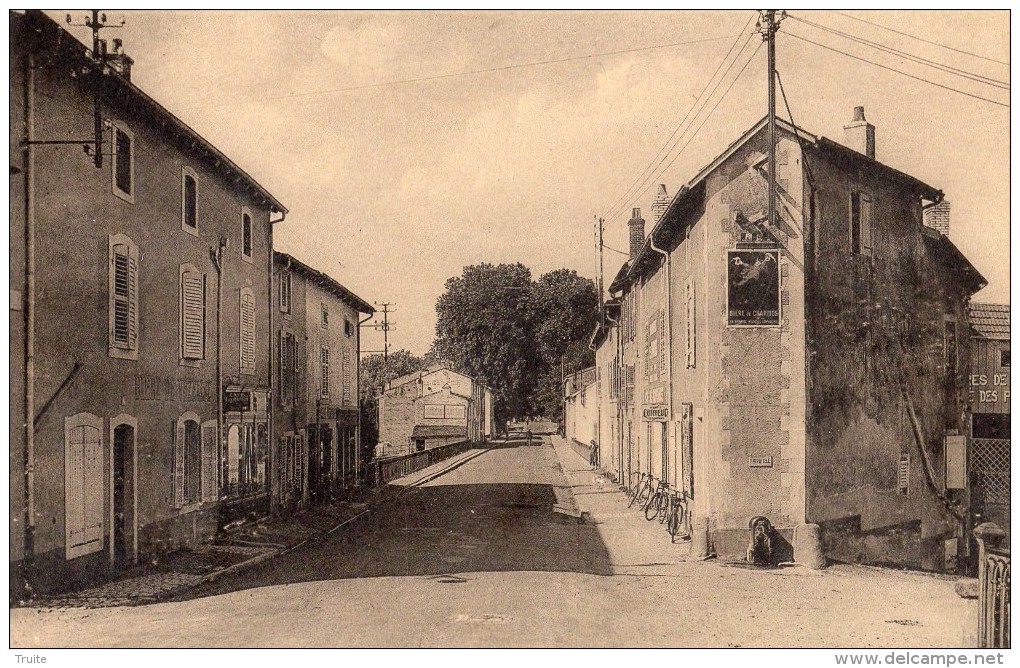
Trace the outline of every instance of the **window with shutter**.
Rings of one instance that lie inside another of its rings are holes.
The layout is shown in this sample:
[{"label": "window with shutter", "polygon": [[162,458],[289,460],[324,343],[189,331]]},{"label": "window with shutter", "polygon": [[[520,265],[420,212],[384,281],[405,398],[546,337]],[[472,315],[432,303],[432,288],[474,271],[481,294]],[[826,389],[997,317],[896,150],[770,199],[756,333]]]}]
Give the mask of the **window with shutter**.
[{"label": "window with shutter", "polygon": [[872,198],[870,194],[853,190],[850,195],[850,241],[851,253],[870,256],[872,252],[873,235],[872,230]]},{"label": "window with shutter", "polygon": [[242,228],[241,234],[242,240],[242,257],[251,261],[253,253],[253,238],[252,219],[250,213],[244,211],[241,216]]},{"label": "window with shutter", "polygon": [[217,421],[211,420],[203,423],[201,429],[201,476],[202,502],[216,502],[219,496],[218,437]]},{"label": "window with shutter", "polygon": [[342,358],[342,380],[343,384],[342,391],[342,402],[345,406],[351,403],[351,352],[344,350]]},{"label": "window with shutter", "polygon": [[109,281],[109,356],[124,359],[137,359],[138,347],[139,312],[138,268],[139,252],[137,246],[125,235],[111,235],[109,249],[110,258]]},{"label": "window with shutter", "polygon": [[255,305],[253,291],[245,287],[240,293],[240,330],[239,334],[240,372],[246,374],[255,374]]},{"label": "window with shutter", "polygon": [[206,283],[205,276],[190,265],[185,265],[181,270],[181,287],[180,291],[181,307],[181,359],[196,361],[204,359],[205,355]]},{"label": "window with shutter", "polygon": [[112,186],[112,190],[115,195],[126,202],[134,203],[133,173],[134,163],[134,151],[133,134],[122,122],[114,121],[113,126]]},{"label": "window with shutter", "polygon": [[280,285],[279,287],[280,293],[279,297],[280,301],[280,311],[286,313],[291,313],[291,275],[287,272],[283,272],[280,277]]},{"label": "window with shutter", "polygon": [[862,192],[860,205],[861,211],[860,231],[861,237],[861,254],[871,256],[873,244],[872,237],[872,197],[868,194]]},{"label": "window with shutter", "polygon": [[321,379],[320,393],[322,398],[328,398],[330,393],[330,376],[329,372],[330,360],[330,352],[328,348],[322,347],[320,353]]},{"label": "window with shutter", "polygon": [[70,559],[101,550],[103,546],[104,482],[102,430],[102,418],[86,413],[81,413],[65,419],[65,558]]}]

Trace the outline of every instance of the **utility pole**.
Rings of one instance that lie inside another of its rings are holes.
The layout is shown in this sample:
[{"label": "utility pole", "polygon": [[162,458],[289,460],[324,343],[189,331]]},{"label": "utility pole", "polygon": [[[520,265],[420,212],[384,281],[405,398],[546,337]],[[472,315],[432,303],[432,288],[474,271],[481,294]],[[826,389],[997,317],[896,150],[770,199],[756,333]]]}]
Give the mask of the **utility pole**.
[{"label": "utility pole", "polygon": [[768,223],[771,231],[776,228],[776,121],[775,74],[776,69],[775,58],[775,36],[781,22],[785,16],[785,11],[779,12],[777,17],[777,10],[761,10],[761,17],[758,22],[758,28],[763,36],[763,40],[768,41],[768,198]]},{"label": "utility pole", "polygon": [[384,347],[383,351],[384,359],[384,367],[388,362],[388,332],[392,330],[395,331],[395,323],[390,323],[388,316],[396,310],[389,309],[396,303],[376,303],[375,305],[381,307],[383,311],[383,318],[381,323],[378,321],[371,326],[375,329],[382,331],[384,336]]},{"label": "utility pole", "polygon": [[597,276],[596,285],[598,293],[598,308],[600,324],[604,317],[604,273],[603,252],[604,240],[603,242],[604,226],[604,218],[597,218],[596,227],[596,264]]}]

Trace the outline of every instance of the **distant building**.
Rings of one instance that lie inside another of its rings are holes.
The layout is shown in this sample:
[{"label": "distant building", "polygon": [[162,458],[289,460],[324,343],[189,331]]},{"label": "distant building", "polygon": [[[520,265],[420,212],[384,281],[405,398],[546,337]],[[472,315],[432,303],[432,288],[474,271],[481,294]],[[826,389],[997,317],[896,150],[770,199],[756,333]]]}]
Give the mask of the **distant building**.
[{"label": "distant building", "polygon": [[332,278],[285,253],[275,252],[276,292],[277,388],[274,397],[274,445],[278,450],[278,465],[274,482],[274,499],[282,508],[291,509],[313,502],[322,501],[353,488],[361,471],[359,405],[359,363],[361,314],[373,315],[373,307]]},{"label": "distant building", "polygon": [[397,378],[387,384],[379,401],[379,440],[384,449],[378,454],[397,454],[426,449],[460,441],[478,443],[490,439],[493,433],[492,390],[468,376],[453,371],[441,365],[433,365],[427,369]]},{"label": "distant building", "polygon": [[[97,579],[156,553],[209,539],[228,518],[268,506],[272,318],[271,305],[272,229],[287,209],[234,162],[131,82],[130,59],[118,53],[95,78],[81,74],[94,68],[84,46],[41,12],[10,13],[10,186],[11,389],[10,396],[10,553],[13,581],[25,565],[36,590],[49,590]],[[92,139],[99,127],[103,168],[79,146],[52,142]],[[226,447],[227,429],[240,431],[235,448]]]},{"label": "distant building", "polygon": [[971,355],[969,407],[971,424],[968,462],[971,521],[973,525],[992,520],[1007,532],[1007,547],[1010,533],[1010,466],[1011,460],[1010,435],[1010,305],[972,302],[969,308]]},{"label": "distant building", "polygon": [[946,236],[922,223],[924,205],[942,202],[942,192],[875,159],[875,131],[859,107],[846,130],[846,146],[779,121],[776,153],[777,211],[775,227],[767,220],[768,128],[764,119],[743,134],[678,192],[647,237],[638,208],[630,220],[630,257],[610,284],[606,318],[593,335],[601,406],[598,436],[602,466],[627,485],[645,472],[687,493],[698,547],[725,557],[745,557],[751,520],[765,516],[773,526],[773,559],[806,559],[820,550],[833,559],[939,569],[952,568],[967,551],[962,491],[946,487],[946,446],[967,429],[968,299],[986,282]]},{"label": "distant building", "polygon": [[581,446],[587,447],[597,439],[598,417],[598,400],[596,382],[596,367],[591,367],[567,376],[563,384],[564,402],[564,436]]}]

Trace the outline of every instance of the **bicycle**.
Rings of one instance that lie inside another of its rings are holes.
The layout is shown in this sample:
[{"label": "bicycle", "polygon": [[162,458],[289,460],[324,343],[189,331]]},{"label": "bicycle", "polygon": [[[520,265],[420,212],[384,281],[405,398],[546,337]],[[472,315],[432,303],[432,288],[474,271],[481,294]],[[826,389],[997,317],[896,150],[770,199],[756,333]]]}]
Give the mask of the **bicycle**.
[{"label": "bicycle", "polygon": [[638,473],[639,477],[637,484],[633,486],[628,507],[632,507],[636,501],[640,498],[644,501],[643,495],[647,493],[650,498],[651,492],[651,484],[652,478],[650,474]]},{"label": "bicycle", "polygon": [[657,486],[655,491],[645,504],[644,511],[646,520],[650,521],[660,517],[660,524],[666,519],[666,513],[668,505],[667,498],[670,488],[666,482],[662,481]]},{"label": "bicycle", "polygon": [[686,495],[682,490],[670,490],[666,515],[666,528],[671,537],[671,543],[675,541],[678,535],[680,535],[681,540],[690,540],[691,536],[690,529],[690,514],[687,505],[687,500]]}]

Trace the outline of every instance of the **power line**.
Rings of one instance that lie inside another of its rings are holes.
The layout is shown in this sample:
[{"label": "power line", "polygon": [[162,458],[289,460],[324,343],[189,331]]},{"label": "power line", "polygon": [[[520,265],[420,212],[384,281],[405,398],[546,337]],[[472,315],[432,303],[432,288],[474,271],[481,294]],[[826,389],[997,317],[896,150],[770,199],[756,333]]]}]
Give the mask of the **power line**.
[{"label": "power line", "polygon": [[830,10],[835,13],[857,21],[881,28],[897,34],[901,35],[929,44],[950,50],[951,51],[968,55],[984,60],[1004,65],[1009,66],[1009,62],[999,60],[968,51],[956,48],[937,42],[930,40],[905,32],[898,30],[837,10]]},{"label": "power line", "polygon": [[[728,39],[734,35],[725,35],[721,36],[703,38],[649,46],[587,54],[547,60],[513,64],[481,69],[443,74],[425,76],[345,87],[292,93],[282,95],[261,97],[262,101],[271,101],[356,91],[390,86],[439,80],[464,76],[499,72],[522,68],[563,63],[600,57],[655,50]],[[231,106],[235,103],[225,104],[202,105],[188,108],[189,109],[199,109],[223,106]]]},{"label": "power line", "polygon": [[914,62],[981,83],[1003,89],[1009,90],[1010,83],[944,64],[875,42],[790,14],[788,16],[795,20],[855,42],[867,45],[879,50],[906,58]]},{"label": "power line", "polygon": [[1008,108],[1010,104],[1000,102],[932,81],[928,79],[910,74],[889,66],[875,62],[805,38],[787,30],[785,34],[794,38],[814,45],[824,49],[838,53],[856,60],[871,64],[876,66],[931,85],[968,96],[977,99]]},{"label": "power line", "polygon": [[750,17],[741,30],[706,84],[684,116],[677,124],[667,140],[638,176],[612,204],[606,210],[612,212],[629,198],[632,189],[644,179],[647,171],[665,150],[668,156],[670,143],[690,116],[715,78],[718,74],[740,40],[741,35],[745,34],[756,14],[752,13]]}]

